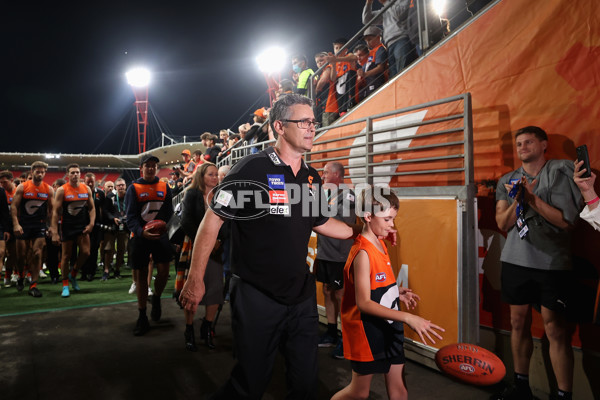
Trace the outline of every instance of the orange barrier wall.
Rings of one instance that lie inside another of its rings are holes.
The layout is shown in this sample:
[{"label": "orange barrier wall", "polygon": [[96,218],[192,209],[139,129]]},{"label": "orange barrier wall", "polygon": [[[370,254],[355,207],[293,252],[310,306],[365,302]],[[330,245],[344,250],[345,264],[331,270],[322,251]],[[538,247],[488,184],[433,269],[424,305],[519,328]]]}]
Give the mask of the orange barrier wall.
[{"label": "orange barrier wall", "polygon": [[[600,164],[600,2],[593,0],[570,1],[566,0],[539,1],[511,0],[498,3],[409,69],[377,94],[360,105],[345,117],[347,121],[467,92],[471,92],[473,114],[475,179],[478,184],[480,242],[481,324],[499,329],[510,329],[506,306],[499,301],[499,251],[503,237],[496,225],[494,217],[494,180],[519,166],[511,134],[525,125],[539,125],[549,133],[548,158],[575,159],[575,147],[584,143],[588,145],[592,167],[597,173]],[[600,341],[589,338],[600,337],[600,327],[591,324],[592,309],[600,273],[600,234],[582,223],[575,232],[576,272],[581,313],[572,316],[578,324],[572,343],[587,349],[600,350]],[[439,175],[426,181],[392,179],[391,186],[419,186],[433,183],[451,184],[459,180],[456,176]],[[364,125],[360,127],[331,130],[323,135],[322,140],[359,131]],[[455,112],[451,109],[442,107],[427,113],[425,120]],[[539,338],[544,330],[537,314],[534,318],[534,332]],[[330,144],[329,149],[345,144]],[[417,146],[417,139],[410,146]]]}]

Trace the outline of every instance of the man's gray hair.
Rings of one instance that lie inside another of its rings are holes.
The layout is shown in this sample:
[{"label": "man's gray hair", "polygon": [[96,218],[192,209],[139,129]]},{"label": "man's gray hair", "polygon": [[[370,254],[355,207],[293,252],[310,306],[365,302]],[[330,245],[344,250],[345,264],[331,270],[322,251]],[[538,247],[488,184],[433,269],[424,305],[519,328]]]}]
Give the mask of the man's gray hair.
[{"label": "man's gray hair", "polygon": [[289,94],[281,97],[274,103],[269,113],[270,126],[274,133],[276,132],[274,125],[274,121],[280,121],[291,118],[291,112],[290,107],[297,105],[307,105],[311,107],[314,105],[311,99],[305,96],[297,94]]}]

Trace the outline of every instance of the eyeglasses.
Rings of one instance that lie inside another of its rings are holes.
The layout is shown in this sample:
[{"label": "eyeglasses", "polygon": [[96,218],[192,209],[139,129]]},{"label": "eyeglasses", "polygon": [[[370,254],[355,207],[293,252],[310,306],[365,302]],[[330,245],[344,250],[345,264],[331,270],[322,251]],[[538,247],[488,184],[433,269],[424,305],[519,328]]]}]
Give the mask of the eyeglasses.
[{"label": "eyeglasses", "polygon": [[292,122],[296,123],[299,128],[304,129],[309,129],[313,124],[316,130],[317,129],[322,125],[320,123],[315,120],[307,119],[295,120],[285,119],[280,120],[283,122]]}]

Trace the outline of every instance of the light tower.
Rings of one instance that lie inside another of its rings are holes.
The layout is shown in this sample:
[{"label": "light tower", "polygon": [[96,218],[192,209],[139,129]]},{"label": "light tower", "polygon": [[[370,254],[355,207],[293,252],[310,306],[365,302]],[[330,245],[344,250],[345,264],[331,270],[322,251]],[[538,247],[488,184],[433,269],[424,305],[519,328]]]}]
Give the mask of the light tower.
[{"label": "light tower", "polygon": [[136,100],[134,104],[136,108],[138,135],[138,153],[140,154],[146,152],[146,136],[149,104],[148,99],[148,85],[150,81],[150,73],[147,69],[141,68],[134,68],[126,73],[126,77],[129,84],[132,88]]},{"label": "light tower", "polygon": [[260,70],[263,74],[267,83],[270,100],[271,107],[276,98],[276,91],[279,90],[279,84],[281,76],[281,71],[285,65],[286,59],[286,55],[283,49],[277,47],[273,47],[267,49],[256,57],[256,61]]}]

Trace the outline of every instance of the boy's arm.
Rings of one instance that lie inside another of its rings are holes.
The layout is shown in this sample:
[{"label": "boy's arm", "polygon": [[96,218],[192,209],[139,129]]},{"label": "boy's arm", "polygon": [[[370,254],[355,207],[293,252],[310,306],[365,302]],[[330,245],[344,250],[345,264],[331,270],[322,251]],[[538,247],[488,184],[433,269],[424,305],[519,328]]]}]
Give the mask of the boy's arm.
[{"label": "boy's arm", "polygon": [[418,334],[422,342],[427,344],[426,337],[434,344],[435,342],[431,336],[432,335],[440,339],[443,339],[434,329],[444,331],[444,329],[418,316],[406,312],[390,309],[382,305],[371,300],[370,271],[369,259],[365,250],[360,250],[355,258],[353,263],[356,303],[360,312],[384,319],[389,320],[393,320],[406,323]]}]

